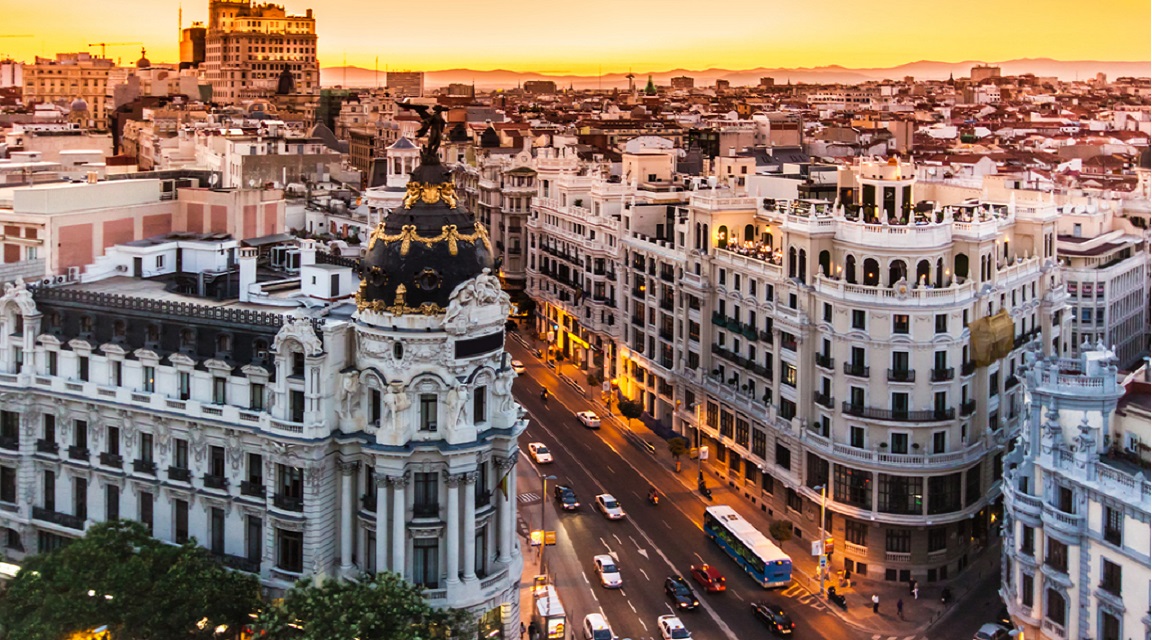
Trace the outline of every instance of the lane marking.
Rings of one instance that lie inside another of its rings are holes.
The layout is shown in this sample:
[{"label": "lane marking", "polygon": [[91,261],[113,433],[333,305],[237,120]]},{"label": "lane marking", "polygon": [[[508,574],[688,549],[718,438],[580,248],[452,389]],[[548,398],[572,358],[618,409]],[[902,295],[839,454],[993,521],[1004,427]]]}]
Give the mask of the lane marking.
[{"label": "lane marking", "polygon": [[706,564],[704,560],[701,555],[697,552],[694,552],[695,557],[699,559],[701,564]]},{"label": "lane marking", "polygon": [[623,542],[617,534],[613,533],[611,536],[615,538],[619,545],[623,546]]},{"label": "lane marking", "polygon": [[742,602],[745,602],[745,599],[738,593],[734,591],[735,592],[732,592],[734,596]]},{"label": "lane marking", "polygon": [[642,626],[645,632],[647,632],[647,627],[643,620],[638,618],[637,620]]},{"label": "lane marking", "polygon": [[642,568],[638,568],[638,569],[642,574],[645,578],[645,579],[650,581],[651,580],[647,574]]},{"label": "lane marking", "polygon": [[630,600],[627,600],[627,603],[634,613],[638,613],[637,609],[635,607],[631,602]]}]

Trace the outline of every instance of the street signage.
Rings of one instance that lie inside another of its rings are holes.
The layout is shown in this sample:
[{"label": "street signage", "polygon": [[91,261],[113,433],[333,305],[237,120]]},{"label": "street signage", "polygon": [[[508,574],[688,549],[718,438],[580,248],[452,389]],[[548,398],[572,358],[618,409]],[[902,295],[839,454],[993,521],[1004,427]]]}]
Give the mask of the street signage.
[{"label": "street signage", "polygon": [[822,548],[821,541],[816,540],[811,542],[810,547],[812,556],[820,556],[822,553]]},{"label": "street signage", "polygon": [[556,543],[556,531],[546,531],[545,534],[545,544],[553,547]]},{"label": "street signage", "polygon": [[822,554],[821,554],[819,558],[819,566],[822,571],[826,569],[827,565],[827,556]]},{"label": "street signage", "polygon": [[709,446],[701,446],[699,449],[699,460],[709,460]]}]

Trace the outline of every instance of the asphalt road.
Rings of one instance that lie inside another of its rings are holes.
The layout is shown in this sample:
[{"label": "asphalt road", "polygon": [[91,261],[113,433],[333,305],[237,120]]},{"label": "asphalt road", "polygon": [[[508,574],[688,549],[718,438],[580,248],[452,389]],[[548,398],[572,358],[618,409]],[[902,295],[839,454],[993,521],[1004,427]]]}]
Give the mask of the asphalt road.
[{"label": "asphalt road", "polygon": [[[664,594],[663,583],[668,575],[687,574],[689,565],[702,562],[713,564],[727,577],[727,593],[705,594],[688,578],[701,604],[699,610],[678,614],[695,640],[739,639],[769,637],[768,629],[751,615],[751,602],[768,601],[784,608],[796,622],[796,637],[817,637],[840,640],[868,637],[821,610],[824,604],[814,599],[804,603],[789,597],[781,590],[764,590],[738,571],[738,566],[704,536],[701,526],[704,507],[710,503],[675,480],[627,430],[606,419],[600,430],[585,429],[574,417],[574,411],[584,409],[584,398],[526,350],[510,340],[509,351],[529,369],[516,381],[516,397],[527,409],[531,420],[521,448],[533,441],[544,442],[554,454],[555,462],[541,466],[541,472],[558,477],[548,485],[550,494],[556,481],[574,488],[581,502],[580,510],[556,516],[577,553],[586,584],[618,637],[636,640],[660,637],[656,617],[674,612],[671,600]],[[612,552],[617,556],[625,585],[619,590],[602,589],[592,566],[593,555]],[[610,521],[594,509],[594,495],[609,492],[617,498],[628,515],[623,521]],[[649,486],[655,485],[663,496],[659,505],[649,505],[645,498]],[[574,611],[568,623],[576,631],[584,614]],[[540,399],[541,384],[548,387],[551,399],[546,403]],[[695,463],[687,460],[682,473],[695,475]],[[524,515],[534,528],[538,527],[535,512]],[[541,491],[538,487],[521,486],[519,491]]]}]

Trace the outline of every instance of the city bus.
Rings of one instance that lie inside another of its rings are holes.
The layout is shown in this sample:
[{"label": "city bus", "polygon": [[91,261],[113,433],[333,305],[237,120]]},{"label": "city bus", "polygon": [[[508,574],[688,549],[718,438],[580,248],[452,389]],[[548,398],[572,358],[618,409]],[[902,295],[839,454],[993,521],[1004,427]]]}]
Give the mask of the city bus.
[{"label": "city bus", "polygon": [[758,583],[764,588],[783,587],[789,585],[791,580],[792,564],[790,557],[775,544],[731,508],[724,504],[705,508],[703,529],[706,535],[731,557]]}]

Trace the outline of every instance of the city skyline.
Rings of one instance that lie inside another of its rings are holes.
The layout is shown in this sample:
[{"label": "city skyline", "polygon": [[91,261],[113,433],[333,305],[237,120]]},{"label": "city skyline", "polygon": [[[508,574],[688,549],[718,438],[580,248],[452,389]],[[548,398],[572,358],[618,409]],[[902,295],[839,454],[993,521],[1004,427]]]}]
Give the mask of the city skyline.
[{"label": "city skyline", "polygon": [[[311,7],[317,19],[321,67],[349,65],[385,70],[502,69],[560,75],[659,71],[677,69],[844,66],[848,67],[893,66],[923,60],[979,60],[990,62],[1019,58],[1049,58],[1062,60],[1140,61],[1148,59],[1150,10],[1148,4],[1129,0],[1114,0],[1096,6],[1096,13],[1124,19],[1082,22],[1070,19],[1083,5],[1063,0],[1045,5],[1041,12],[1023,3],[1006,4],[980,0],[959,16],[947,8],[896,2],[881,14],[860,4],[833,0],[817,10],[791,6],[786,14],[773,14],[761,4],[743,1],[726,11],[697,15],[686,2],[663,3],[658,12],[645,2],[624,6],[596,0],[581,6],[586,15],[606,17],[595,31],[570,29],[560,34],[544,26],[571,20],[565,9],[511,0],[497,7],[461,3],[439,10],[435,33],[419,27],[428,20],[421,5],[398,5],[378,20],[364,20],[364,12],[375,8],[353,0],[323,3],[295,0],[284,5],[290,14],[302,14]],[[178,61],[177,26],[207,19],[207,2],[125,0],[117,5],[119,14],[136,18],[108,22],[96,7],[72,6],[63,15],[35,6],[17,6],[6,9],[4,36],[0,41],[0,56],[22,60],[74,51],[100,52],[88,43],[107,41],[108,56],[125,64],[135,60],[142,45],[152,61]],[[733,15],[764,15],[766,20],[734,20]],[[42,26],[49,21],[54,25],[51,35]],[[946,35],[932,25],[946,24]]]}]

